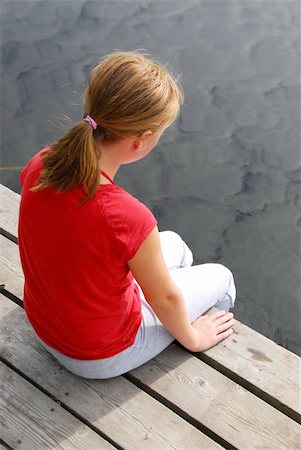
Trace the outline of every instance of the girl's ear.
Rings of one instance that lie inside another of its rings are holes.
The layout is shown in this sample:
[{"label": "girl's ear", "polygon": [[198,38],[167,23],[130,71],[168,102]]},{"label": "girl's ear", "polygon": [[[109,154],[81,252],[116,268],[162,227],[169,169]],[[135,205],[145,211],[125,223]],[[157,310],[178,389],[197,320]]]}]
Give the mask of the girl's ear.
[{"label": "girl's ear", "polygon": [[139,151],[139,150],[143,149],[145,139],[149,138],[152,134],[153,134],[151,130],[148,130],[144,132],[137,136],[133,143],[134,149],[135,150]]},{"label": "girl's ear", "polygon": [[133,142],[133,143],[132,147],[134,151],[139,151],[141,147],[142,143],[143,142],[139,139],[135,139]]}]

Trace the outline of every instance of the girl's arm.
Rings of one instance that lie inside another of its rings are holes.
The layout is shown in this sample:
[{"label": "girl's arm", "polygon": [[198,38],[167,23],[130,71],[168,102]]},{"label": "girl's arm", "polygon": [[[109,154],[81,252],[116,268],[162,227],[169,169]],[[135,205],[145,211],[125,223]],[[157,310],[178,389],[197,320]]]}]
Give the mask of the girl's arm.
[{"label": "girl's arm", "polygon": [[215,345],[222,340],[231,335],[233,331],[231,328],[234,324],[233,314],[220,311],[210,316],[202,316],[192,324],[189,319],[184,300],[180,290],[171,279],[162,254],[158,229],[156,226],[139,248],[135,255],[128,263],[130,269],[133,275],[142,289],[146,299],[153,309],[159,319],[165,327],[183,346],[192,351],[203,351]]}]

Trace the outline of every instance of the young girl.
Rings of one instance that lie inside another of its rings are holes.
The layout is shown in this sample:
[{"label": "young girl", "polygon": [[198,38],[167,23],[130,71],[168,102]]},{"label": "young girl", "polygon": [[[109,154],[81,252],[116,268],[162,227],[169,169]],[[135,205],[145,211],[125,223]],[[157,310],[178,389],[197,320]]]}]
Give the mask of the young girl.
[{"label": "young girl", "polygon": [[[19,221],[19,248],[25,278],[24,305],[29,320],[42,344],[63,365],[72,372],[83,377],[103,379],[118,376],[148,361],[161,352],[175,339],[190,351],[197,352],[205,350],[231,335],[234,323],[233,314],[227,312],[235,303],[235,287],[231,271],[219,264],[207,264],[192,266],[192,253],[180,236],[171,231],[159,232],[156,219],[148,208],[112,181],[121,165],[136,161],[147,155],[155,146],[164,130],[176,120],[183,100],[183,94],[174,76],[163,66],[144,53],[116,51],[103,58],[91,72],[84,95],[84,120],[77,123],[64,135],[34,156],[20,174],[22,193]],[[211,316],[201,315],[213,305],[221,310]]]}]

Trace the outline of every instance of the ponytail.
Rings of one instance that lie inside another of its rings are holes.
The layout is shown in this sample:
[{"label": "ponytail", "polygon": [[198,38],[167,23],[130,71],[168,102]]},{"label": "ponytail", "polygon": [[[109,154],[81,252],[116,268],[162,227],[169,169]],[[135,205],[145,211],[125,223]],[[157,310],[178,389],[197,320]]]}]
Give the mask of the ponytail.
[{"label": "ponytail", "polygon": [[96,151],[93,136],[93,127],[85,121],[81,121],[71,128],[60,138],[51,144],[49,150],[42,155],[43,169],[38,184],[31,190],[35,192],[48,187],[56,187],[60,192],[64,192],[76,187],[82,185],[87,194],[86,198],[80,203],[83,204],[93,196],[97,190],[100,182],[99,156]]}]

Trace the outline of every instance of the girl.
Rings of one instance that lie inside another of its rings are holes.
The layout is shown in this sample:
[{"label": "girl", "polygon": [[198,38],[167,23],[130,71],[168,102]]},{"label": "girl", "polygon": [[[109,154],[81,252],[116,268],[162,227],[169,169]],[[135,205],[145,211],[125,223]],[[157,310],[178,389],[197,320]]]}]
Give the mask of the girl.
[{"label": "girl", "polygon": [[[163,66],[144,53],[116,51],[103,58],[91,72],[84,94],[84,119],[73,126],[67,133],[34,156],[20,174],[22,193],[19,221],[19,248],[25,278],[24,305],[28,318],[40,341],[59,362],[72,372],[83,377],[103,379],[118,376],[146,362],[161,352],[175,339],[190,351],[197,352],[206,350],[232,334],[234,322],[233,314],[226,312],[235,302],[235,288],[231,271],[219,264],[207,264],[192,266],[192,253],[180,236],[170,231],[159,233],[156,220],[148,208],[112,181],[120,166],[143,158],[154,148],[164,130],[176,120],[183,100],[183,94],[174,76]],[[210,316],[201,314],[214,305],[221,310]]]}]

